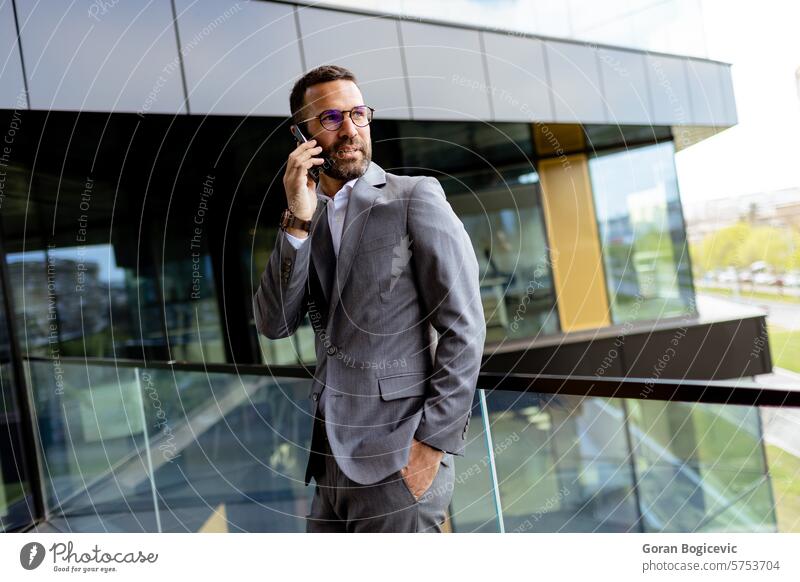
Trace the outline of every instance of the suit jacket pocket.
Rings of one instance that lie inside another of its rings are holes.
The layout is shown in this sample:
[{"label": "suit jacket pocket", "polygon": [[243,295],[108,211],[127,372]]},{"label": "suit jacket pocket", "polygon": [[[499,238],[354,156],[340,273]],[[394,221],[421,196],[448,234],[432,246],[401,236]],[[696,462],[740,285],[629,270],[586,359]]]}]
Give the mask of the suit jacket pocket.
[{"label": "suit jacket pocket", "polygon": [[423,396],[427,393],[428,375],[424,372],[406,372],[408,373],[398,374],[378,378],[379,389],[382,400],[386,401],[415,396]]}]

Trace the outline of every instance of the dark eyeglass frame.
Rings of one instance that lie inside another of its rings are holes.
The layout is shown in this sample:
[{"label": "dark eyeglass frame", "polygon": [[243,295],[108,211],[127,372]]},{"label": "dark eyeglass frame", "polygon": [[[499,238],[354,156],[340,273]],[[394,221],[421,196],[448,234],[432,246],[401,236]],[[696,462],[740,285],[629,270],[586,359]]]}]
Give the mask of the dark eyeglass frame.
[{"label": "dark eyeglass frame", "polygon": [[[364,105],[359,105],[347,110],[329,109],[322,112],[318,115],[301,121],[298,123],[305,123],[313,119],[318,119],[323,128],[330,131],[337,131],[344,122],[345,117],[345,113],[349,114],[352,122],[358,127],[365,127],[371,123],[375,110],[374,108]],[[364,108],[369,111],[367,122],[363,125],[356,123],[353,119],[351,113],[354,109],[358,109],[360,108]],[[334,128],[327,127],[321,118],[323,116],[332,112],[336,112],[342,115],[341,120]]]}]

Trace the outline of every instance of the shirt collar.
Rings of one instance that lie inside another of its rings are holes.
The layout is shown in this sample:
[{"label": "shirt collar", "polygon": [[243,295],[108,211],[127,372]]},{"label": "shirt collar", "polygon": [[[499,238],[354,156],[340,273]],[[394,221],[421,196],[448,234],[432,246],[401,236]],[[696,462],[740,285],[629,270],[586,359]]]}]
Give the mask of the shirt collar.
[{"label": "shirt collar", "polygon": [[[336,194],[333,199],[334,200],[340,197],[344,198],[349,194],[358,178],[354,178],[346,182],[342,187]],[[329,197],[322,191],[321,186],[321,182],[319,182],[316,187],[317,196],[323,198],[328,199]]]}]

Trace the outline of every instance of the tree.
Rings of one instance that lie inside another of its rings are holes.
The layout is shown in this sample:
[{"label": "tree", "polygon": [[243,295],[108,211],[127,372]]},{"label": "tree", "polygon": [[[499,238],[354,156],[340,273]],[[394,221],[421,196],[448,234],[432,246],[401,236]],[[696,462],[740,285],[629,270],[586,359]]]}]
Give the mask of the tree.
[{"label": "tree", "polygon": [[789,229],[766,226],[759,226],[753,228],[740,247],[739,255],[746,266],[758,261],[764,261],[776,271],[783,272],[791,270],[796,247],[796,234]]},{"label": "tree", "polygon": [[723,269],[733,266],[738,268],[742,268],[750,264],[743,259],[740,252],[742,244],[750,235],[753,229],[749,223],[739,222],[723,228],[716,232],[706,236],[700,244],[695,259],[701,272],[706,272],[710,270]]}]

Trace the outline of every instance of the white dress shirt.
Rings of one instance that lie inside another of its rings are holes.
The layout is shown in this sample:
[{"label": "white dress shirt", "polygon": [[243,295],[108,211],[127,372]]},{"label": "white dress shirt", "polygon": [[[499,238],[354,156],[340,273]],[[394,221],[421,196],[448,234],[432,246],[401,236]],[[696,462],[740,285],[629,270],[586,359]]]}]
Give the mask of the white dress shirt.
[{"label": "white dress shirt", "polygon": [[[354,178],[344,184],[341,188],[328,203],[328,221],[332,238],[333,247],[337,258],[341,239],[344,220],[351,190],[358,178]],[[286,237],[295,249],[298,249],[309,237],[302,238],[296,237],[285,231]],[[317,184],[316,191],[317,197],[327,199],[327,195],[323,193],[320,184]]]}]

